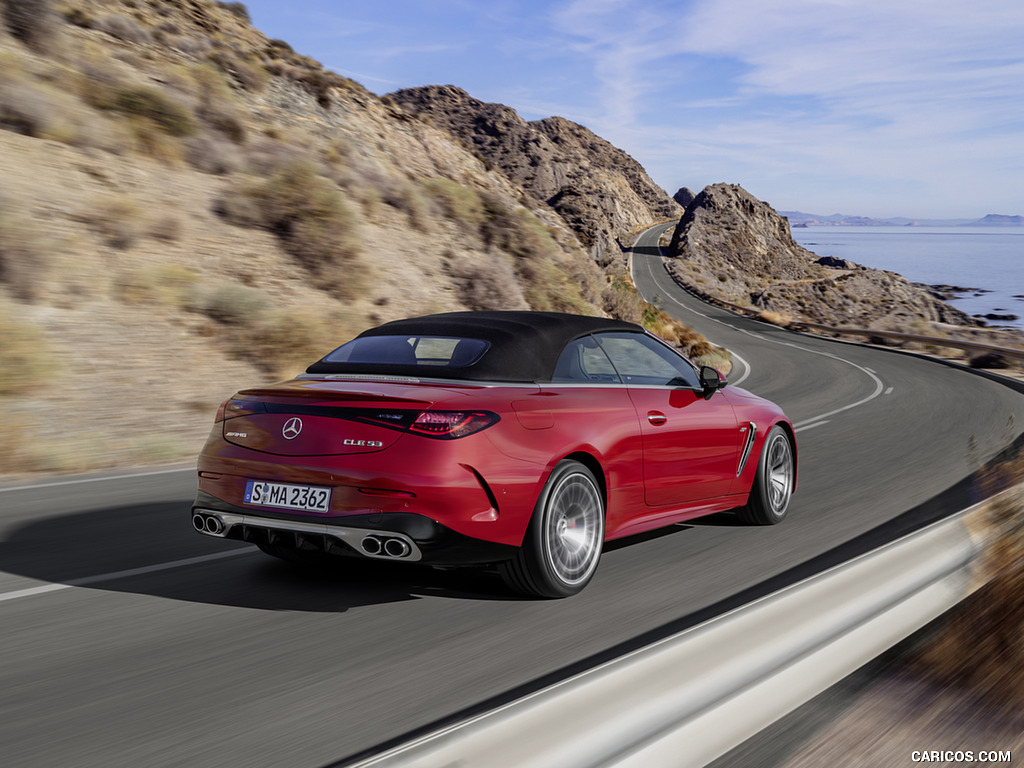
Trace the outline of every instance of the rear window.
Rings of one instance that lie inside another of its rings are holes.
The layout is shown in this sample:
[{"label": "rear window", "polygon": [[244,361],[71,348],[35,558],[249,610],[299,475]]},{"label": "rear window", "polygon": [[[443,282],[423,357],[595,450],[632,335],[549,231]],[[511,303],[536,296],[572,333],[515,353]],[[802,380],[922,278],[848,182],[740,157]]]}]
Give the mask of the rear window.
[{"label": "rear window", "polygon": [[394,365],[448,368],[464,368],[478,361],[490,345],[487,341],[471,338],[439,336],[370,336],[357,338],[343,345],[323,358],[322,363],[353,363],[377,365]]}]

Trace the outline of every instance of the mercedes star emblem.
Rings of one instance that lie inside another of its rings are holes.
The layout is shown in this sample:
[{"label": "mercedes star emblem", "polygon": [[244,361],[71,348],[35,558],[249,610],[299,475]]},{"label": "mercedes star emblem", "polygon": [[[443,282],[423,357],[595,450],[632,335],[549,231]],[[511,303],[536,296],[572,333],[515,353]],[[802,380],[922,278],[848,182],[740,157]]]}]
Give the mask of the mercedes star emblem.
[{"label": "mercedes star emblem", "polygon": [[285,438],[290,440],[293,439],[299,435],[302,429],[302,423],[301,419],[297,417],[293,417],[286,422],[283,428],[282,433]]}]

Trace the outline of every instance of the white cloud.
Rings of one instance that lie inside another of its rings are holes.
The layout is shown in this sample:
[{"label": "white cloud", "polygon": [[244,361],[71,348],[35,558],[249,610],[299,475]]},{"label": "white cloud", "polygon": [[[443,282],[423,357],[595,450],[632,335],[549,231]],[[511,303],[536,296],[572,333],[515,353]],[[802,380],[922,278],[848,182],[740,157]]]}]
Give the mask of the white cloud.
[{"label": "white cloud", "polygon": [[[1002,199],[1009,208],[1024,212],[1024,193],[1006,175],[1024,166],[1024,5],[1015,0],[831,0],[705,0],[681,10],[677,4],[576,1],[554,14],[558,29],[574,42],[576,54],[590,59],[601,90],[594,100],[602,106],[590,128],[644,160],[661,179],[676,171],[679,184],[718,170],[709,180],[761,180],[797,197],[801,178],[811,187],[830,177],[835,188],[874,189],[876,198],[865,203],[913,206],[920,216],[919,200],[950,210],[958,204],[958,189],[986,189],[991,196],[974,201],[988,209]],[[918,199],[905,200],[907,190],[914,190]]]}]

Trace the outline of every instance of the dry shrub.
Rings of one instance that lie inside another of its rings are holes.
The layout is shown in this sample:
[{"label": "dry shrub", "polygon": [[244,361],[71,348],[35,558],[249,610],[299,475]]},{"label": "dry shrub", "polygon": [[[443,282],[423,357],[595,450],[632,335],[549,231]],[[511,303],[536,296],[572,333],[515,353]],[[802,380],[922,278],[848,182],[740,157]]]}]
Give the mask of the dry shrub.
[{"label": "dry shrub", "polygon": [[342,138],[333,138],[328,144],[323,153],[325,161],[331,165],[339,166],[350,161],[354,151],[352,146],[349,142]]},{"label": "dry shrub", "polygon": [[274,60],[278,59],[287,58],[295,53],[291,45],[286,41],[279,39],[270,39],[264,52],[267,57]]},{"label": "dry shrub", "polygon": [[280,310],[265,317],[243,334],[237,335],[234,340],[235,357],[253,363],[266,372],[275,375],[292,375],[301,371],[324,354],[330,347],[322,323],[315,316],[306,313]]},{"label": "dry shrub", "polygon": [[151,158],[171,167],[177,167],[184,164],[185,151],[181,142],[177,138],[166,133],[149,120],[138,118],[132,118],[127,121],[126,126],[130,132],[127,141],[127,145],[131,151]]},{"label": "dry shrub", "polygon": [[441,208],[448,218],[456,222],[471,233],[478,233],[486,220],[486,215],[483,202],[476,191],[450,179],[439,177],[425,180],[423,186],[429,195]]},{"label": "dry shrub", "polygon": [[996,705],[1018,712],[1024,704],[1024,456],[1019,456],[989,472],[981,483],[984,493],[1003,489],[1001,494],[986,501],[985,523],[991,534],[990,542],[981,566],[992,579],[952,611],[936,638],[913,660],[944,683],[965,687]]},{"label": "dry shrub", "polygon": [[[666,341],[690,353],[696,345],[707,343],[705,337],[672,317],[658,309],[652,322],[645,323],[645,327]],[[707,353],[707,349],[702,351]]]},{"label": "dry shrub", "polygon": [[218,0],[217,5],[226,10],[240,20],[251,24],[251,18],[248,10],[245,4],[241,2],[225,2]]},{"label": "dry shrub", "polygon": [[237,144],[243,144],[247,135],[247,130],[243,118],[232,108],[227,105],[221,105],[220,107],[209,110],[203,115],[203,119],[210,127],[224,135]]},{"label": "dry shrub", "polygon": [[11,296],[24,301],[34,301],[38,299],[49,278],[55,255],[55,245],[35,223],[11,210],[0,199],[0,283],[6,286]]},{"label": "dry shrub", "polygon": [[144,226],[141,206],[134,198],[117,195],[104,198],[98,201],[89,212],[79,215],[79,218],[92,227],[109,247],[125,250],[133,246],[141,236]]},{"label": "dry shrub", "polygon": [[198,104],[197,113],[200,119],[208,125],[224,134],[236,143],[244,143],[246,136],[246,128],[244,122],[237,109],[235,97],[223,74],[211,66],[205,64],[191,68],[190,75],[196,92]]},{"label": "dry shrub", "polygon": [[4,301],[0,306],[0,396],[28,395],[45,385],[53,370],[53,356],[48,343],[39,327],[19,318],[16,305]]},{"label": "dry shrub", "polygon": [[195,133],[197,126],[195,116],[187,105],[160,89],[149,85],[130,84],[115,87],[110,95],[110,100],[101,106],[131,116],[147,120],[169,135],[176,136],[187,136]]},{"label": "dry shrub", "polygon": [[114,101],[116,89],[124,84],[121,74],[100,51],[88,49],[80,54],[77,63],[77,75],[72,82],[80,97],[92,107],[104,110],[110,110]]},{"label": "dry shrub", "polygon": [[311,60],[308,68],[300,68],[293,75],[294,79],[305,86],[316,99],[319,105],[325,109],[329,109],[332,103],[331,93],[333,89],[345,89],[351,87],[352,81],[336,73],[322,69],[318,62]]},{"label": "dry shrub", "polygon": [[461,270],[456,274],[462,281],[460,297],[465,305],[471,310],[513,310],[529,308],[515,272],[504,257],[493,254],[485,261]]},{"label": "dry shrub", "polygon": [[728,375],[732,368],[731,356],[727,349],[714,346],[705,341],[694,343],[687,351],[687,355],[696,366],[708,366],[717,370],[724,375]]},{"label": "dry shrub", "polygon": [[201,57],[209,53],[212,48],[212,44],[208,38],[204,37],[195,37],[188,35],[182,35],[171,38],[166,41],[166,45],[177,50],[186,55],[197,58]]},{"label": "dry shrub", "polygon": [[77,6],[75,7],[64,8],[61,12],[67,22],[85,28],[91,28],[95,20],[93,15],[87,11]]},{"label": "dry shrub", "polygon": [[785,328],[789,327],[793,321],[791,317],[787,314],[771,310],[765,310],[758,313],[757,318],[761,321]]},{"label": "dry shrub", "polygon": [[0,128],[39,138],[46,137],[62,124],[63,111],[53,93],[33,83],[8,81],[0,84]]},{"label": "dry shrub", "polygon": [[242,55],[237,55],[224,51],[215,51],[208,54],[207,59],[215,64],[243,88],[249,91],[259,91],[266,85],[268,78],[268,72],[259,64]]},{"label": "dry shrub", "polygon": [[431,221],[429,201],[424,195],[419,186],[404,178],[382,177],[380,181],[380,192],[383,202],[407,215],[410,225],[421,231],[429,231]]},{"label": "dry shrub", "polygon": [[359,260],[361,246],[356,229],[355,218],[336,186],[318,173],[311,162],[298,162],[285,165],[269,179],[246,179],[234,185],[215,205],[215,210],[230,221],[245,226],[262,227],[275,233],[282,241],[283,245],[316,279],[320,287],[338,292],[344,298],[356,296],[365,278],[365,269]]},{"label": "dry shrub", "polygon": [[148,231],[149,236],[159,240],[170,242],[180,240],[184,232],[184,222],[180,217],[173,214],[166,214],[155,221],[149,226]]},{"label": "dry shrub", "polygon": [[639,324],[643,323],[646,303],[640,297],[636,290],[624,278],[614,277],[602,294],[602,307],[607,314],[616,319]]},{"label": "dry shrub", "polygon": [[70,144],[99,146],[96,139],[98,117],[85,108],[66,88],[65,72],[57,70],[36,77],[26,72],[21,58],[11,53],[0,53],[0,128],[10,130],[34,137],[55,140]]},{"label": "dry shrub", "polygon": [[92,21],[92,27],[122,40],[139,44],[152,42],[152,34],[138,22],[131,18],[120,14],[110,13]]},{"label": "dry shrub", "polygon": [[[694,345],[706,343],[705,337],[672,317],[658,307],[656,303],[648,303],[641,298],[628,275],[613,278],[602,298],[604,308],[612,317],[640,324],[660,338],[689,354]],[[704,354],[710,354],[715,348],[710,348],[698,350]]]},{"label": "dry shrub", "polygon": [[287,166],[308,161],[307,153],[297,147],[275,138],[269,137],[263,137],[249,143],[245,156],[245,167],[250,173],[261,176],[271,176]]},{"label": "dry shrub", "polygon": [[581,285],[564,266],[561,249],[553,234],[538,217],[524,207],[510,209],[494,196],[483,193],[482,200],[486,216],[480,232],[486,244],[513,256],[513,265],[529,305],[535,310],[590,314],[596,309],[582,296]]},{"label": "dry shrub", "polygon": [[54,47],[59,37],[60,16],[56,13],[54,0],[5,0],[0,8],[3,13],[4,21],[9,32],[28,46],[42,53],[50,52]]},{"label": "dry shrub", "polygon": [[239,149],[232,143],[214,136],[203,134],[186,139],[184,143],[184,156],[189,165],[206,174],[223,175],[233,173],[242,169],[245,164],[245,160]]},{"label": "dry shrub", "polygon": [[119,277],[116,283],[116,295],[122,302],[148,304],[152,303],[178,307],[192,306],[195,302],[196,288],[199,282],[199,274],[180,264],[160,264],[146,266],[130,270]]},{"label": "dry shrub", "polygon": [[207,291],[198,297],[197,309],[211,318],[224,324],[249,328],[254,327],[270,306],[270,301],[266,294],[258,289],[234,283],[217,286]]}]

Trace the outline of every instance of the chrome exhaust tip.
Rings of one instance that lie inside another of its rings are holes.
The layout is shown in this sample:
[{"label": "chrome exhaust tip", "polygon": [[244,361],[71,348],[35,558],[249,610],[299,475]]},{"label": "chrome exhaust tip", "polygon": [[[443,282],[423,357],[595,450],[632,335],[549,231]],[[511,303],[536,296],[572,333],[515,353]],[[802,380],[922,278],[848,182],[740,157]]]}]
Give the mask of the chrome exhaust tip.
[{"label": "chrome exhaust tip", "polygon": [[218,536],[223,536],[227,527],[222,519],[216,515],[200,513],[195,513],[192,518],[192,523],[195,530],[202,533]]},{"label": "chrome exhaust tip", "polygon": [[384,543],[384,553],[392,557],[401,558],[408,556],[412,549],[407,542],[398,538],[387,538]]},{"label": "chrome exhaust tip", "polygon": [[371,555],[379,555],[382,551],[384,545],[381,539],[375,536],[367,536],[361,540],[361,546],[364,552]]}]

